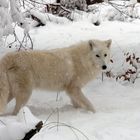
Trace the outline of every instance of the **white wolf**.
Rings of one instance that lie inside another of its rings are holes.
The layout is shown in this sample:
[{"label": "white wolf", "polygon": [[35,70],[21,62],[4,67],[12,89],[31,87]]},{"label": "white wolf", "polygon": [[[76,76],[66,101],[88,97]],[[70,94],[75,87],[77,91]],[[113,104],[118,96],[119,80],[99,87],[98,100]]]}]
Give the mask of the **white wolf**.
[{"label": "white wolf", "polygon": [[26,104],[32,92],[32,89],[38,88],[41,89],[55,91],[66,91],[66,92],[70,98],[72,103],[75,107],[79,107],[95,112],[95,111],[92,105],[89,101],[84,95],[80,89],[91,80],[95,78],[100,71],[107,68],[107,64],[110,59],[110,52],[111,40],[107,40],[103,41],[99,40],[92,40],[88,40],[71,46],[67,48],[56,49],[47,51],[45,50],[24,51],[16,52],[9,53],[3,57],[0,61],[0,112],[2,113],[8,102],[10,102],[14,97],[16,100],[16,105],[13,114],[16,114],[22,106]]}]

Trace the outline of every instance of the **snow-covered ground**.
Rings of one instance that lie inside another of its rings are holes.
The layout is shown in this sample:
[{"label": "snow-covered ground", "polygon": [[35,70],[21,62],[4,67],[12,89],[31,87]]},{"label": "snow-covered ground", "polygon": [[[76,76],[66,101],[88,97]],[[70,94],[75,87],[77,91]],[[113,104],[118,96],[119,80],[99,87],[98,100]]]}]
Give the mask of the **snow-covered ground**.
[{"label": "snow-covered ground", "polygon": [[[21,140],[26,132],[30,129],[40,120],[44,120],[44,126],[39,133],[34,136],[31,140],[88,140],[140,140],[140,80],[138,79],[132,84],[123,85],[119,83],[112,79],[107,78],[102,82],[100,74],[97,79],[91,82],[83,88],[83,90],[86,96],[92,103],[96,109],[96,113],[94,114],[81,109],[74,109],[70,102],[70,101],[66,94],[62,92],[58,94],[58,100],[57,97],[57,93],[53,93],[46,91],[34,91],[33,94],[26,107],[21,110],[17,116],[6,116],[0,117],[0,140]],[[33,29],[30,33],[33,39],[34,45],[34,49],[50,49],[55,48],[66,47],[74,43],[92,38],[103,39],[107,39],[111,38],[113,40],[112,47],[112,57],[114,62],[115,68],[121,68],[123,62],[121,61],[123,51],[128,51],[136,53],[140,58],[140,38],[140,22],[138,21],[132,22],[130,23],[114,21],[116,22],[102,22],[100,26],[95,26],[91,23],[87,21],[80,21],[63,25],[48,23],[45,27],[41,27],[37,29]],[[13,106],[13,102],[11,102],[8,107],[8,111],[12,111]],[[5,53],[3,48],[2,50],[1,53]],[[54,123],[59,122],[61,123]]]}]

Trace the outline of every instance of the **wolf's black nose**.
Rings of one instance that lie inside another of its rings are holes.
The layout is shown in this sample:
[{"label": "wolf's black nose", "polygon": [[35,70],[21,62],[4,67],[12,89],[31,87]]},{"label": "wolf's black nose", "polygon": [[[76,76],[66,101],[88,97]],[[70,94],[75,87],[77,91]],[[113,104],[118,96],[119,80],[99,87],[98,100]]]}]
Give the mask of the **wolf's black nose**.
[{"label": "wolf's black nose", "polygon": [[103,70],[107,69],[107,67],[108,66],[104,65],[102,67]]}]

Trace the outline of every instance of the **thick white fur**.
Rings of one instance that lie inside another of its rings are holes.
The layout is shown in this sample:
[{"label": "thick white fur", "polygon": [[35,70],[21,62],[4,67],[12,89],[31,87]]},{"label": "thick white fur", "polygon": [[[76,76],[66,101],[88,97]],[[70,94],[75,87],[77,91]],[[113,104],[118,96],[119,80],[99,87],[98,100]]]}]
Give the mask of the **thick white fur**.
[{"label": "thick white fur", "polygon": [[[8,102],[15,98],[16,100],[16,105],[13,114],[16,114],[22,106],[26,104],[31,94],[33,89],[37,88],[46,90],[57,91],[66,91],[70,98],[75,108],[76,107],[80,107],[94,112],[95,111],[92,105],[82,92],[81,89],[87,83],[95,78],[101,70],[103,65],[105,65],[109,62],[110,54],[110,50],[111,40],[102,41],[98,40],[88,40],[71,46],[67,48],[64,48],[47,51],[46,50],[38,51],[40,50],[29,51],[25,51],[15,52],[9,53],[2,58],[0,62],[0,112],[3,113],[4,109]],[[99,57],[96,56],[99,55]]]}]

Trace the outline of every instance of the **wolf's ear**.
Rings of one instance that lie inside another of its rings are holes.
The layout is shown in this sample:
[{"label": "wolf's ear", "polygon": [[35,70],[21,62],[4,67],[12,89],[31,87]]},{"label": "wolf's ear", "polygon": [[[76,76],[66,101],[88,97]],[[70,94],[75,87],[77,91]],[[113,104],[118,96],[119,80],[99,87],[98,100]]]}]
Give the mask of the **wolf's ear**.
[{"label": "wolf's ear", "polygon": [[91,40],[88,41],[88,43],[91,51],[92,49],[93,51],[94,42]]},{"label": "wolf's ear", "polygon": [[112,41],[111,39],[110,39],[106,41],[107,45],[107,49],[108,47],[110,49]]}]

